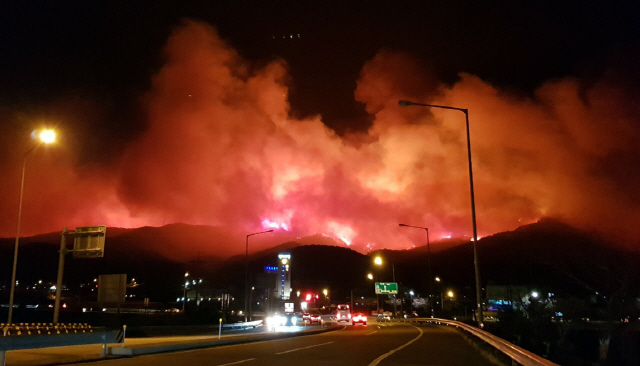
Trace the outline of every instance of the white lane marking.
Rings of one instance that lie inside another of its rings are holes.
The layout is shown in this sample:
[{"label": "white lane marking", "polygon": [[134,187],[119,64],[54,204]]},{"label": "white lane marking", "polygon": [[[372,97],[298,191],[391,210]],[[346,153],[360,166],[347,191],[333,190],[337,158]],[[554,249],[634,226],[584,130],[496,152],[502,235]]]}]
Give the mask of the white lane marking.
[{"label": "white lane marking", "polygon": [[254,360],[257,358],[250,358],[252,359],[247,359],[235,362],[223,364],[217,365],[220,366],[225,366],[238,364]]},{"label": "white lane marking", "polygon": [[375,366],[377,365],[383,360],[397,351],[398,351],[404,348],[417,340],[422,336],[424,332],[419,328],[412,325],[412,327],[413,327],[419,330],[420,334],[416,337],[408,342],[402,345],[397,348],[390,351],[380,356],[367,366]]},{"label": "white lane marking", "polygon": [[311,348],[329,344],[334,343],[333,341],[324,343],[321,344],[313,345],[305,347],[298,348],[281,352],[277,353],[274,353],[277,355],[284,354],[301,350]]},{"label": "white lane marking", "polygon": [[372,332],[371,332],[365,335],[369,335],[379,332],[377,330]]}]

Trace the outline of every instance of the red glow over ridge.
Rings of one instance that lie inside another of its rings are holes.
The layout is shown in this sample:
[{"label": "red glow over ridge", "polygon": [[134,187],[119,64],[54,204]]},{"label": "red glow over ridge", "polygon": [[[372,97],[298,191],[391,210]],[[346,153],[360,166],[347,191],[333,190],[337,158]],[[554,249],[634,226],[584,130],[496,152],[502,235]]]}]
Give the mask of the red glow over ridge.
[{"label": "red glow over ridge", "polygon": [[[101,225],[126,228],[181,223],[225,228],[236,241],[221,244],[243,248],[245,233],[274,229],[274,237],[258,236],[253,242],[291,238],[320,233],[362,252],[385,248],[403,249],[426,244],[424,232],[398,229],[401,222],[429,227],[431,238],[471,238],[470,196],[464,115],[456,111],[397,106],[399,99],[469,108],[479,237],[515,228],[546,216],[561,218],[580,228],[597,228],[632,240],[640,236],[637,186],[620,183],[611,177],[634,174],[609,162],[621,151],[639,155],[637,119],[625,105],[630,97],[605,79],[586,87],[574,79],[557,79],[541,85],[532,100],[509,95],[475,76],[462,73],[454,84],[439,83],[408,56],[381,51],[363,66],[355,92],[356,101],[364,104],[373,121],[369,130],[340,136],[323,124],[322,117],[293,118],[288,101],[288,71],[285,62],[273,61],[259,68],[248,63],[208,25],[188,20],[171,35],[165,48],[165,64],[151,79],[151,87],[141,101],[149,128],[127,144],[118,160],[79,165],[82,149],[70,142],[71,131],[56,131],[63,141],[33,151],[27,162],[21,233],[26,236],[80,226]],[[13,132],[0,137],[6,150],[0,168],[5,185],[0,195],[1,205],[0,237],[15,236],[22,157],[31,142],[15,143],[26,139]],[[85,109],[61,108],[61,116],[98,113],[87,100]]]}]

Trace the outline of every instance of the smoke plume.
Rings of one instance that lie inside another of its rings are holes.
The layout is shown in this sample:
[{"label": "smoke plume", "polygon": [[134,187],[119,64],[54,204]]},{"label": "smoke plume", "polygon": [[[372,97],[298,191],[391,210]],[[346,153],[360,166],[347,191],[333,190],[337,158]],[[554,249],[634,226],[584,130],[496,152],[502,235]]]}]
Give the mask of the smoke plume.
[{"label": "smoke plume", "polygon": [[[140,101],[146,124],[145,130],[135,134],[112,159],[97,164],[80,163],[87,151],[107,149],[112,142],[98,139],[74,140],[62,121],[48,121],[64,139],[55,146],[38,146],[27,157],[21,234],[28,235],[82,226],[103,224],[119,227],[157,226],[177,222],[223,227],[240,239],[235,243],[218,243],[244,249],[244,234],[273,229],[291,237],[321,234],[363,251],[381,248],[400,249],[425,244],[424,232],[398,227],[399,223],[428,227],[432,239],[472,236],[469,178],[464,113],[452,110],[397,105],[400,99],[469,109],[469,116],[478,229],[480,237],[512,229],[548,216],[558,218],[579,227],[613,235],[627,248],[636,248],[640,215],[638,120],[627,91],[605,78],[589,85],[570,78],[550,81],[540,86],[532,97],[512,96],[475,76],[462,73],[454,84],[442,84],[427,70],[420,69],[410,56],[383,50],[363,66],[354,96],[375,119],[368,131],[339,136],[323,124],[321,116],[302,119],[292,118],[288,101],[289,77],[285,61],[256,64],[244,59],[207,24],[189,21],[174,30],[164,50],[164,64],[152,78],[151,88]],[[0,113],[11,122],[4,134],[1,167],[3,179],[1,236],[10,238],[15,233],[23,155],[31,146],[16,141],[24,141],[23,129],[39,127],[33,116],[5,108]],[[59,107],[60,114],[86,118],[85,133],[93,121],[101,121],[99,103],[75,100]]]}]

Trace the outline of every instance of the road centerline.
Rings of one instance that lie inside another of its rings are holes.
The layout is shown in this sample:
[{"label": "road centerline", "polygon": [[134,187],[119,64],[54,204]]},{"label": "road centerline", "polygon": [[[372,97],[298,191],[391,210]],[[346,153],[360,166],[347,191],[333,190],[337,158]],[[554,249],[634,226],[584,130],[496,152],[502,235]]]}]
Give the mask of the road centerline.
[{"label": "road centerline", "polygon": [[251,359],[247,359],[234,362],[230,363],[222,364],[216,366],[225,366],[234,365],[246,362],[255,360],[257,358],[249,358]]},{"label": "road centerline", "polygon": [[314,345],[298,348],[280,352],[274,354],[276,354],[277,355],[289,353],[297,351],[311,348],[325,345],[330,344],[335,342],[333,341],[329,342]]},{"label": "road centerline", "polygon": [[370,335],[378,332],[378,330],[373,331],[371,332],[366,334],[366,335]]},{"label": "road centerline", "polygon": [[367,366],[374,366],[378,365],[381,361],[390,356],[397,351],[398,351],[406,347],[414,342],[420,338],[424,333],[421,329],[415,326],[411,325],[413,327],[417,329],[420,333],[415,338],[400,346],[380,356],[373,361]]}]

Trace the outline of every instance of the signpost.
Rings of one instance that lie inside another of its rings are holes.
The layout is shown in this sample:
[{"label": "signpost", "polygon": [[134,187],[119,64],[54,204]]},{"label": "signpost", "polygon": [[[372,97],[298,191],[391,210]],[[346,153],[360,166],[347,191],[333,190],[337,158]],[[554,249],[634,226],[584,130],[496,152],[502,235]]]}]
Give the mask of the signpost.
[{"label": "signpost", "polygon": [[396,283],[386,283],[376,282],[375,285],[375,293],[378,294],[398,294],[398,284]]},{"label": "signpost", "polygon": [[[75,232],[69,232],[64,226],[61,236],[60,252],[59,257],[58,273],[56,285],[56,290],[53,321],[54,324],[58,324],[60,305],[63,275],[64,270],[65,256],[68,252],[72,252],[75,258],[99,258],[104,256],[104,246],[106,231],[106,226],[93,226],[89,227],[77,227]],[[67,249],[66,242],[66,235],[75,235],[74,242],[74,250]]]}]

